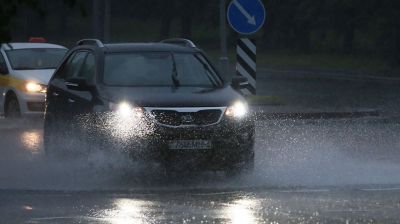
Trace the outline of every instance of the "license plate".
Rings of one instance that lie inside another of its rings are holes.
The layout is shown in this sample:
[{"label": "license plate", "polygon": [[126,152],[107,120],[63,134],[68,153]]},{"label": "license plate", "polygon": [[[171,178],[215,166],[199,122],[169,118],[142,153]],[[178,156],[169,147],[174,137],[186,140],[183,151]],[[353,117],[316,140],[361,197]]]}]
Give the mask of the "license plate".
[{"label": "license plate", "polygon": [[169,141],[168,144],[169,149],[190,149],[188,150],[195,149],[211,149],[212,143],[211,145],[211,141],[207,140],[172,140],[174,141]]}]

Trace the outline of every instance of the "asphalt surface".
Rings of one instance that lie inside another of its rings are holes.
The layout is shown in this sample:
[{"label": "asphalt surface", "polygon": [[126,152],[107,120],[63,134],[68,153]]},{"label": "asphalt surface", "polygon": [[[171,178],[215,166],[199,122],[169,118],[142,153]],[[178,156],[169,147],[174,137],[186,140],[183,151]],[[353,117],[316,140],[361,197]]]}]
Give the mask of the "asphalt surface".
[{"label": "asphalt surface", "polygon": [[[261,95],[278,96],[284,103],[282,110],[291,110],[284,107],[288,106],[293,109],[293,112],[309,111],[353,111],[376,110],[386,114],[400,113],[400,99],[399,95],[400,79],[394,79],[380,78],[372,79],[349,76],[345,77],[339,74],[321,74],[318,76],[311,72],[302,72],[298,74],[291,72],[288,74],[277,71],[266,70],[257,74],[257,94]],[[277,108],[272,110],[278,111],[281,109]]]},{"label": "asphalt surface", "polygon": [[[256,161],[254,174],[228,178],[222,173],[205,172],[199,173],[183,173],[173,177],[166,177],[157,165],[133,163],[118,152],[105,153],[95,152],[86,160],[58,160],[46,158],[43,151],[43,123],[39,120],[27,120],[11,121],[0,118],[0,223],[185,223],[400,223],[400,120],[396,112],[400,92],[396,93],[394,83],[354,81],[346,82],[340,87],[336,87],[341,80],[331,81],[325,80],[286,80],[275,78],[265,79],[267,88],[263,90],[266,94],[278,95],[299,108],[306,108],[324,102],[319,108],[355,109],[365,107],[384,110],[384,114],[377,117],[369,117],[330,119],[296,119],[286,118],[257,120],[256,139]],[[329,93],[339,88],[337,94]],[[371,101],[366,99],[375,95]]]},{"label": "asphalt surface", "polygon": [[2,120],[1,136],[0,191],[0,215],[6,223],[165,223],[169,222],[188,223],[268,223],[272,222],[283,223],[396,223],[400,222],[400,142],[398,138],[400,131],[400,119],[390,118],[358,118],[360,119],[318,120],[274,120],[260,121],[257,127],[256,160],[256,169],[253,175],[247,175],[235,178],[226,178],[223,173],[191,173],[179,175],[174,178],[166,178],[158,167],[149,167],[142,164],[135,164],[117,155],[94,154],[91,161],[63,161],[46,159],[43,152],[41,122],[25,123],[16,124]]}]

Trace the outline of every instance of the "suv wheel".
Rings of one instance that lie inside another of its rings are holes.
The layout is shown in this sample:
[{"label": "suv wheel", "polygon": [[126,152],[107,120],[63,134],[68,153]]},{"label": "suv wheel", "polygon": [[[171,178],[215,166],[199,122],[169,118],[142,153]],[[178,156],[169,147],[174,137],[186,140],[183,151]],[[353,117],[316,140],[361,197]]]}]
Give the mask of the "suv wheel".
[{"label": "suv wheel", "polygon": [[8,118],[17,118],[21,116],[21,113],[19,104],[17,99],[16,96],[12,95],[13,96],[8,97],[5,104],[5,117]]}]

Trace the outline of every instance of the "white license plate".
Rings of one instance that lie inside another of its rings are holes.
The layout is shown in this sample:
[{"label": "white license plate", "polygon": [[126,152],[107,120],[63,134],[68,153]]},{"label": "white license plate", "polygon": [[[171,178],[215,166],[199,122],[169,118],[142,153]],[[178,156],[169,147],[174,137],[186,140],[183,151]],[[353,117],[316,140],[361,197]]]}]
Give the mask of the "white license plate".
[{"label": "white license plate", "polygon": [[190,149],[188,150],[195,149],[211,149],[212,145],[210,140],[172,140],[174,141],[169,141],[168,144],[169,149]]}]

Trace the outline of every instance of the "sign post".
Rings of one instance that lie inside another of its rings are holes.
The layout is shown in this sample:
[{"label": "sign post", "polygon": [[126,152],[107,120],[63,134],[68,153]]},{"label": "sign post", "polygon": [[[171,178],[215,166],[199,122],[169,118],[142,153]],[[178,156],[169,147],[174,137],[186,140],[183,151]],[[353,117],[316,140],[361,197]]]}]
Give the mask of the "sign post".
[{"label": "sign post", "polygon": [[226,16],[225,18],[226,12],[226,0],[220,0],[220,26],[220,58],[219,62],[220,68],[226,78],[228,73],[229,67],[229,61],[227,55],[227,39],[226,20]]},{"label": "sign post", "polygon": [[241,35],[237,42],[236,52],[237,54],[237,58],[236,69],[237,75],[245,77],[249,80],[249,85],[241,92],[246,95],[256,94],[256,43],[254,39],[249,38],[249,36],[257,32],[263,25],[265,21],[266,15],[264,6],[260,0],[232,0],[228,7],[227,18],[230,25],[235,31]]}]

